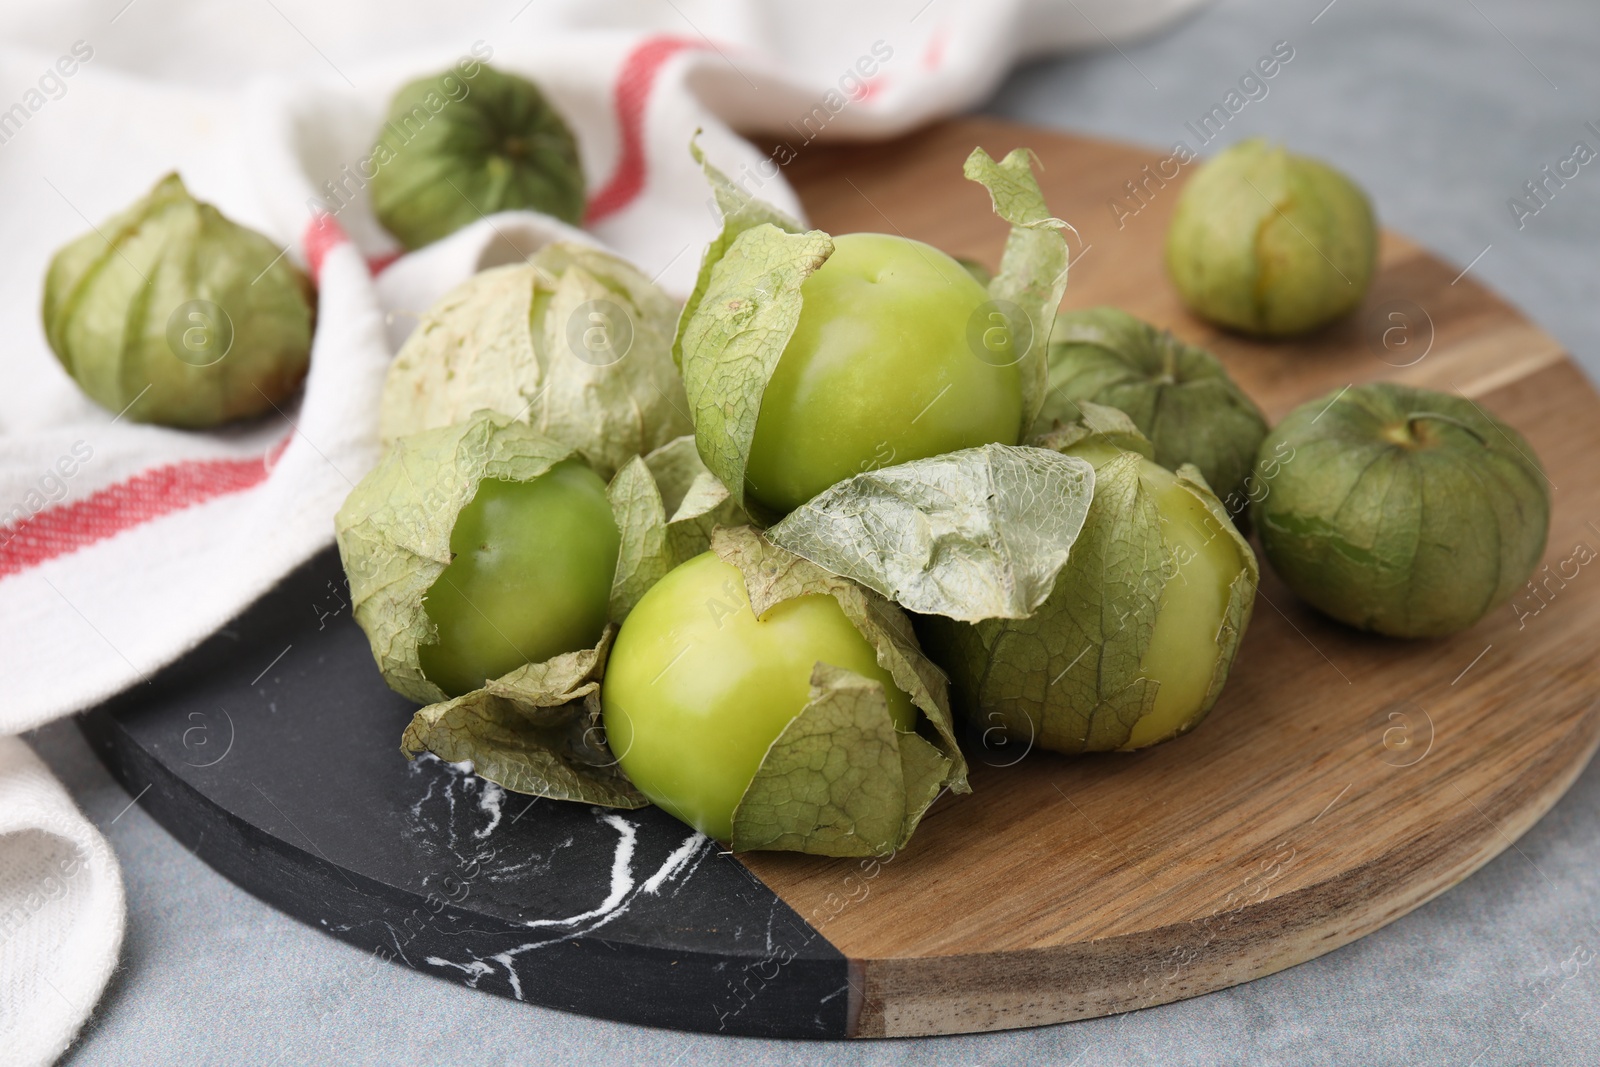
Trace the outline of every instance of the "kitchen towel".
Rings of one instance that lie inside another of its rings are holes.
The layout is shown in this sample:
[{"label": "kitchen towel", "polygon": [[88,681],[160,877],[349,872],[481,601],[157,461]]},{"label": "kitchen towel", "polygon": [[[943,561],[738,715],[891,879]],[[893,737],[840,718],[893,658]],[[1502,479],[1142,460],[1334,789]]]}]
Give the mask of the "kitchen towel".
[{"label": "kitchen towel", "polygon": [[[198,643],[331,540],[333,511],[377,458],[377,397],[389,359],[421,310],[475,270],[521,257],[558,235],[596,241],[627,257],[679,297],[687,292],[716,221],[687,142],[697,128],[708,157],[753,192],[801,216],[780,166],[818,142],[888,137],[978,103],[1020,59],[1127,38],[1170,21],[1198,0],[1039,0],[759,3],[749,0],[514,0],[468,12],[422,0],[336,4],[283,0],[238,6],[187,0],[73,0],[0,12],[0,189],[11,208],[0,217],[0,319],[9,328],[0,405],[0,677],[0,905],[27,914],[13,934],[0,913],[0,1048],[21,1063],[49,1062],[69,1044],[109,976],[122,932],[122,888],[106,843],[14,735],[136,685]],[[202,434],[135,424],[90,402],[62,372],[45,343],[38,312],[44,268],[54,250],[127,205],[174,168],[196,196],[273,239],[317,281],[319,318],[303,397],[258,420]],[[390,94],[408,78],[484,62],[535,78],[577,132],[589,192],[582,232],[531,212],[496,215],[406,256],[374,221],[366,195],[372,144]],[[790,153],[768,157],[744,136],[784,140]]]}]

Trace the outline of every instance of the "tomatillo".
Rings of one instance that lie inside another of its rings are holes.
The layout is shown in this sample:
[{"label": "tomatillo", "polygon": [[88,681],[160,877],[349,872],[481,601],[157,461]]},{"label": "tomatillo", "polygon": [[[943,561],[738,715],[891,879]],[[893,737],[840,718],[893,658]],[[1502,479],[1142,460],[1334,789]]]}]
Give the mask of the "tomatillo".
[{"label": "tomatillo", "polygon": [[1096,479],[1086,519],[1046,601],[1024,619],[988,619],[971,625],[932,615],[918,621],[933,656],[948,673],[958,702],[975,727],[1057,752],[1132,750],[1167,740],[1197,726],[1218,699],[1249,620],[1260,573],[1253,553],[1195,467],[1184,465],[1174,474],[1149,459],[1150,446],[1123,413],[1084,401],[1085,424],[1062,428],[1041,439],[1041,444],[1092,463]]},{"label": "tomatillo", "polygon": [[452,559],[427,592],[423,606],[439,632],[437,643],[420,645],[418,653],[424,675],[452,697],[468,693],[518,667],[593,646],[606,626],[610,591],[617,564],[620,536],[601,478],[579,460],[561,461],[530,482],[483,480],[471,502],[459,512],[450,536]]},{"label": "tomatillo", "polygon": [[284,254],[277,242],[228,218],[213,206],[193,198],[176,172],[161,179],[143,198],[55,252],[45,277],[42,310],[45,338],[62,367],[88,396],[120,419],[201,430],[278,409],[299,388],[309,364],[315,307],[313,284]]},{"label": "tomatillo", "polygon": [[[926,244],[897,236],[861,233],[834,237],[832,255],[801,284],[802,304],[797,324],[765,388],[746,466],[746,494],[771,511],[787,513],[837,482],[867,470],[991,443],[1017,444],[1021,430],[1023,394],[1008,318],[998,310],[986,318],[984,308],[994,308],[986,289],[955,259]],[[969,332],[983,340],[969,344]]]},{"label": "tomatillo", "polygon": [[[1239,540],[1225,535],[1203,498],[1160,464],[1093,439],[1063,450],[1091,462],[1099,475],[1116,460],[1138,478],[1138,494],[1146,496],[1157,512],[1161,561],[1147,577],[1140,594],[1156,602],[1139,668],[1141,676],[1155,681],[1157,690],[1146,714],[1136,722],[1122,747],[1133,750],[1177,735],[1210,710],[1207,695],[1219,667],[1225,675],[1233,650],[1220,645],[1216,636],[1227,611],[1232,585],[1247,565]],[[1146,620],[1122,617],[1138,627]],[[1121,610],[1132,613],[1136,605],[1128,604]],[[1069,585],[1081,577],[1067,574]]]},{"label": "tomatillo", "polygon": [[1249,504],[1251,466],[1268,427],[1263,414],[1231,378],[1216,357],[1120,310],[1104,306],[1058,314],[1048,350],[1050,390],[1034,431],[1047,434],[1054,425],[1079,418],[1079,401],[1088,400],[1124,411],[1152,445],[1154,459],[1170,471],[1193,462],[1233,516],[1241,514]]},{"label": "tomatillo", "polygon": [[404,84],[394,95],[369,162],[375,169],[368,188],[373,211],[380,223],[408,249],[421,248],[493,213],[515,210],[540,211],[575,226],[581,223],[585,207],[585,183],[575,134],[535,82],[485,64],[469,63]]},{"label": "tomatillo", "polygon": [[1256,138],[1233,145],[1202,166],[1180,192],[1166,240],[1166,262],[1169,275],[1188,309],[1210,322],[1254,336],[1282,337],[1314,331],[1360,305],[1375,273],[1380,236],[1370,200],[1354,180],[1329,165]]},{"label": "tomatillo", "polygon": [[643,795],[684,822],[724,843],[732,838],[734,813],[773,742],[808,703],[813,669],[819,662],[851,671],[882,684],[895,729],[906,734],[915,729],[917,709],[878,661],[873,648],[830,595],[812,594],[781,601],[758,618],[753,613],[741,571],[708,551],[676,567],[646,593],[623,623],[611,653],[601,691],[606,738],[623,771]]},{"label": "tomatillo", "polygon": [[1382,382],[1353,386],[1295,408],[1261,444],[1259,463],[1266,492],[1251,506],[1264,553],[1285,584],[1322,612],[1351,626],[1395,637],[1439,637],[1467,628],[1522,588],[1544,555],[1550,520],[1549,485],[1530,444],[1513,428],[1490,416],[1470,398]]}]

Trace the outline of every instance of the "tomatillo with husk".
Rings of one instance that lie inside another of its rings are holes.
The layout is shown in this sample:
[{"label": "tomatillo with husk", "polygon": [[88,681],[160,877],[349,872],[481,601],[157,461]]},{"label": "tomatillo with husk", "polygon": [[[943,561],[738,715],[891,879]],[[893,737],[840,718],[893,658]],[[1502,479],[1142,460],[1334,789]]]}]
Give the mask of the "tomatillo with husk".
[{"label": "tomatillo with husk", "polygon": [[1000,268],[985,284],[947,254],[905,236],[878,234],[829,236],[750,196],[692,147],[723,213],[723,230],[706,248],[696,285],[684,307],[674,344],[701,456],[757,522],[771,523],[837,483],[873,470],[990,444],[1013,445],[1032,428],[1046,389],[1044,342],[1066,283],[1068,260],[1062,221],[1050,215],[1032,171],[1032,153],[1017,149],[998,162],[974,148],[962,172],[989,192],[994,211],[1012,226]]},{"label": "tomatillo with husk", "polygon": [[737,849],[781,849],[836,856],[885,855],[904,845],[940,791],[967,792],[965,766],[952,731],[943,676],[919,650],[905,616],[890,602],[779,548],[748,526],[715,531],[710,551],[681,564],[652,587],[628,615],[616,637],[601,688],[602,721],[608,745],[634,789],[689,825]]},{"label": "tomatillo with husk", "polygon": [[1051,389],[1034,430],[1037,434],[1080,419],[1079,403],[1086,401],[1121,409],[1150,441],[1155,461],[1174,472],[1186,462],[1196,466],[1230,513],[1238,516],[1249,505],[1249,477],[1259,444],[1267,431],[1266,418],[1213,355],[1116,308],[1102,307],[1058,314],[1048,352]]},{"label": "tomatillo with husk", "polygon": [[437,640],[419,647],[420,662],[427,677],[452,697],[467,693],[519,666],[594,646],[604,630],[621,537],[602,480],[578,459],[564,460],[530,481],[483,480],[472,500],[459,512],[450,535],[451,560],[424,596],[424,608],[437,630]]},{"label": "tomatillo with husk", "polygon": [[400,436],[465,420],[479,410],[492,410],[526,422],[543,435],[574,447],[601,476],[608,478],[634,457],[646,454],[691,431],[681,379],[669,353],[680,305],[632,264],[606,251],[575,242],[557,241],[544,246],[524,262],[483,270],[455,286],[428,309],[389,366],[379,409],[379,433],[386,443]]},{"label": "tomatillo with husk", "polygon": [[1022,392],[1007,319],[999,315],[992,359],[977,359],[967,341],[968,322],[991,301],[986,290],[960,263],[934,247],[894,235],[859,233],[833,237],[833,253],[801,286],[802,307],[795,329],[765,388],[746,469],[747,494],[774,512],[787,513],[837,482],[863,471],[991,443],[1015,444],[1021,432]]},{"label": "tomatillo with husk", "polygon": [[1197,470],[1189,464],[1172,473],[1150,459],[1150,447],[1123,413],[1084,401],[1083,421],[1042,436],[1036,443],[1088,461],[1095,469],[1095,482],[1087,516],[1046,601],[1028,617],[966,623],[935,615],[918,620],[931,654],[949,674],[956,705],[980,730],[996,729],[1020,743],[1068,753],[1136,749],[1173,738],[1197,726],[1218,699],[1250,617],[1259,577],[1255,556]]},{"label": "tomatillo with husk", "polygon": [[585,206],[585,185],[575,134],[535,82],[484,64],[476,64],[470,77],[457,68],[409,82],[395,93],[372,155],[373,173],[368,191],[377,220],[409,250],[436,241],[488,215],[509,210],[537,210],[574,225],[581,221]]},{"label": "tomatillo with husk", "polygon": [[354,617],[367,634],[380,670],[391,687],[425,705],[461,695],[516,667],[595,645],[606,622],[621,533],[602,483],[568,448],[505,416],[485,412],[465,422],[401,437],[352,491],[335,517],[335,532],[350,587]]},{"label": "tomatillo with husk", "polygon": [[1285,584],[1323,613],[1358,628],[1398,637],[1438,637],[1467,628],[1522,587],[1544,554],[1550,517],[1549,484],[1531,446],[1516,430],[1490,415],[1471,399],[1392,383],[1356,385],[1295,408],[1261,444],[1265,493],[1251,508],[1264,553]]},{"label": "tomatillo with husk", "polygon": [[181,428],[205,428],[271,411],[288,401],[303,380],[309,365],[315,298],[310,280],[269,237],[230,220],[215,207],[193,198],[176,172],[163,177],[142,199],[57,251],[46,273],[42,310],[45,337],[61,365],[91,399],[120,418]]},{"label": "tomatillo with husk", "polygon": [[600,681],[618,624],[658,579],[708,547],[714,529],[744,520],[724,486],[699,461],[692,438],[683,437],[625,464],[608,486],[566,449],[505,416],[483,413],[468,422],[401,438],[340,510],[337,529],[357,614],[388,682],[406,695],[425,702],[406,727],[400,747],[410,757],[430,752],[449,762],[470,761],[478,774],[515,792],[608,807],[637,808],[649,803],[618,769],[600,726]]},{"label": "tomatillo with husk", "polygon": [[1281,337],[1310,332],[1348,313],[1361,303],[1376,269],[1378,228],[1368,196],[1349,177],[1322,161],[1291,153],[1258,137],[1234,145],[1204,164],[1188,181],[1179,196],[1166,240],[1166,263],[1170,277],[1190,311],[1211,322],[1251,335]]},{"label": "tomatillo with husk", "polygon": [[673,570],[646,594],[621,628],[610,658],[602,691],[606,736],[625,774],[643,794],[681,820],[721,842],[731,841],[733,813],[774,741],[810,701],[813,670],[819,662],[852,671],[880,686],[895,730],[912,731],[918,714],[909,697],[877,662],[875,652],[832,597],[815,593],[786,600],[755,616],[740,571],[708,551]]}]

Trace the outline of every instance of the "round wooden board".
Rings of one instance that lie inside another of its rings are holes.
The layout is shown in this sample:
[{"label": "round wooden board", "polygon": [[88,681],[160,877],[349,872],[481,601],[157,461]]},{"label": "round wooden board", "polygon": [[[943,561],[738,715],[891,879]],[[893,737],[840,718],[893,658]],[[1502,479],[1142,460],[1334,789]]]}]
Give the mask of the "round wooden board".
[{"label": "round wooden board", "polygon": [[[1356,382],[1389,377],[1462,393],[1520,428],[1539,451],[1556,491],[1550,551],[1538,585],[1455,639],[1408,643],[1367,637],[1317,617],[1268,574],[1238,663],[1216,710],[1192,735],[1139,754],[1069,758],[1015,746],[971,749],[973,795],[940,799],[908,847],[890,860],[853,862],[784,854],[727,855],[654,808],[628,813],[502,796],[450,764],[404,761],[395,744],[413,708],[383,685],[348,608],[333,551],[322,553],[183,660],[84,717],[84,732],[141,805],[214,868],[291,915],[401,964],[504,996],[649,1025],[782,1037],[907,1036],[1031,1026],[1154,1005],[1246,981],[1319,955],[1372,931],[1456,883],[1512,842],[1551,806],[1586,764],[1600,737],[1588,637],[1600,623],[1600,581],[1586,570],[1600,542],[1600,399],[1555,343],[1496,296],[1401,238],[1385,235],[1380,273],[1365,307],[1348,321],[1304,343],[1263,345],[1219,334],[1183,313],[1161,269],[1161,243],[1178,184],[1154,176],[1161,153],[988,121],[957,121],[870,148],[803,148],[787,170],[818,227],[897,232],[994,264],[1006,233],[960,167],[970,148],[1036,150],[1051,208],[1078,228],[1068,306],[1114,303],[1214,350],[1271,416]],[[1126,199],[1128,182],[1142,183],[1143,202]]]},{"label": "round wooden board", "polygon": [[893,143],[837,149],[804,148],[788,170],[817,228],[895,232],[995,265],[1005,236],[979,189],[961,178],[961,162],[976,143],[996,157],[1021,145],[1036,151],[1048,204],[1079,231],[1065,307],[1114,304],[1213,350],[1274,421],[1297,404],[1359,382],[1385,378],[1463,394],[1525,433],[1550,476],[1554,511],[1546,563],[1526,592],[1467,631],[1445,640],[1399,642],[1361,634],[1319,617],[1265,572],[1252,624],[1220,704],[1192,735],[1142,753],[1071,758],[999,747],[972,752],[974,795],[943,798],[901,856],[872,865],[779,854],[748,854],[743,861],[852,962],[851,1032],[858,1036],[906,1036],[1020,1027],[1118,1012],[1198,995],[1290,967],[1365,935],[1452,886],[1509,845],[1557,801],[1600,742],[1592,634],[1600,623],[1600,576],[1587,571],[1600,546],[1600,399],[1558,344],[1501,299],[1400,236],[1384,234],[1378,274],[1364,307],[1347,321],[1306,341],[1263,344],[1218,332],[1183,310],[1162,268],[1162,242],[1181,180],[1161,182],[1163,153],[985,120],[955,121]]}]

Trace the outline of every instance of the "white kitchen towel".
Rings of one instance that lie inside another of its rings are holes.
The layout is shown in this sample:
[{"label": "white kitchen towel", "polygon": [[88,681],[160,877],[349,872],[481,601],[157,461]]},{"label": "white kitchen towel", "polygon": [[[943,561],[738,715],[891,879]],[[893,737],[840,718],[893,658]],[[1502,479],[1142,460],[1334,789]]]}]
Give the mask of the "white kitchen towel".
[{"label": "white kitchen towel", "polygon": [[116,964],[124,923],[123,887],[117,865],[102,835],[80,814],[60,784],[20,739],[0,736],[0,976],[0,1061],[9,1064],[49,1064],[63,1051],[94,1004]]},{"label": "white kitchen towel", "polygon": [[[598,241],[629,258],[673,293],[686,293],[715,220],[686,142],[697,128],[709,157],[754,192],[800,214],[779,167],[740,135],[779,137],[799,156],[815,141],[890,136],[979,102],[1020,58],[1142,33],[1192,7],[1199,0],[1036,0],[762,3],[727,0],[511,0],[466,13],[428,0],[333,4],[296,0],[238,6],[190,0],[69,0],[0,10],[0,192],[10,207],[0,218],[0,319],[8,329],[0,404],[0,626],[0,737],[26,730],[134,685],[199,642],[331,539],[331,515],[377,457],[376,399],[391,352],[432,299],[476,270],[524,255],[558,235]],[[196,195],[275,239],[317,279],[320,311],[304,398],[261,420],[204,434],[133,425],[85,399],[46,348],[38,313],[43,271],[52,251],[129,203],[174,168]],[[362,173],[389,94],[405,80],[467,59],[533,76],[577,131],[590,198],[583,233],[532,213],[497,215],[403,258],[369,213]],[[39,976],[0,949],[0,1029],[18,1013],[42,1036],[45,1060],[71,1038],[108,973],[85,966],[75,997],[38,996]],[[58,937],[62,952],[91,934],[114,959],[121,918],[114,868],[105,867],[61,921],[29,924],[35,938]],[[0,838],[1,878],[44,869],[26,856],[62,848],[48,836],[19,831]],[[0,761],[0,807],[9,803],[7,775],[38,775],[37,767]],[[64,827],[79,817],[60,791],[52,795]]]}]

